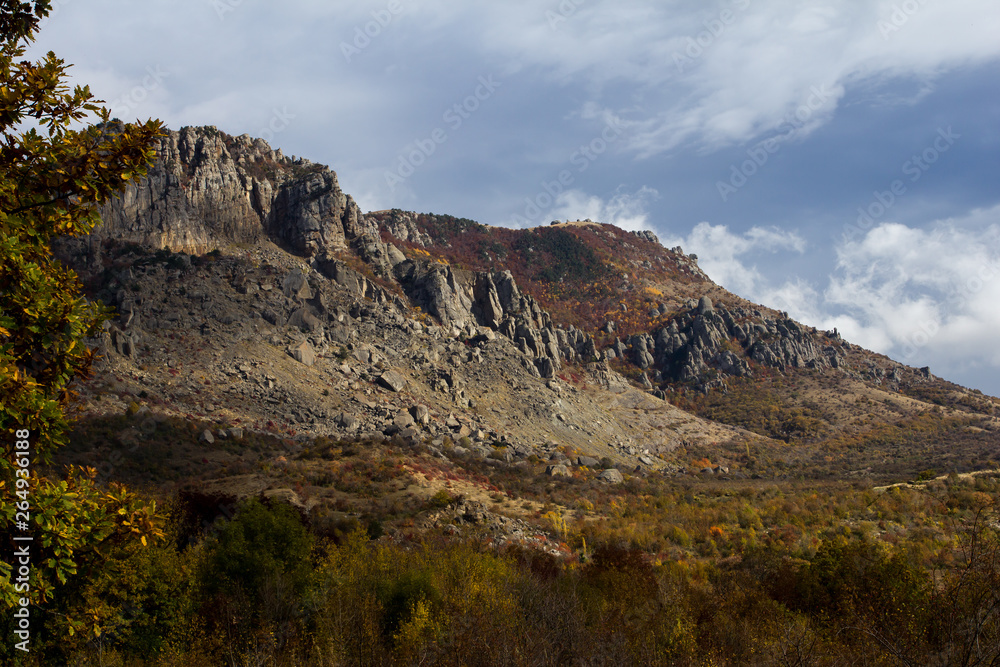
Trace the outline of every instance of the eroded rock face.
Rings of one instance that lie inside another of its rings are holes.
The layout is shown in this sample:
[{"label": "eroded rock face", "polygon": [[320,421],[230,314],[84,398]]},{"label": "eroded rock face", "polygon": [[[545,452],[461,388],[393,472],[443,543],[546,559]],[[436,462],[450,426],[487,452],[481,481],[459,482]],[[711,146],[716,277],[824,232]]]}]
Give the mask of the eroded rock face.
[{"label": "eroded rock face", "polygon": [[396,265],[393,269],[394,274],[411,300],[428,313],[439,319],[442,323],[463,326],[474,319],[471,311],[472,301],[465,286],[451,266],[431,261],[421,261],[407,260]]},{"label": "eroded rock face", "polygon": [[692,302],[689,310],[673,319],[670,324],[651,335],[631,336],[627,346],[620,340],[610,349],[618,356],[631,355],[631,360],[642,369],[656,368],[662,380],[686,382],[703,380],[713,370],[726,376],[739,377],[751,375],[752,370],[748,360],[781,370],[788,368],[839,368],[844,355],[832,337],[825,346],[816,334],[788,318],[771,318],[757,310],[751,311],[742,308],[730,309],[721,306],[715,307],[706,296],[696,304]]},{"label": "eroded rock face", "polygon": [[159,141],[157,161],[141,183],[130,185],[123,195],[101,208],[103,223],[93,232],[97,238],[112,238],[145,246],[199,254],[234,243],[251,243],[267,237],[299,254],[313,254],[324,248],[345,248],[348,241],[375,228],[366,221],[354,201],[341,190],[333,171],[305,160],[291,160],[262,140],[243,135],[235,138],[212,127],[189,127],[169,132]]},{"label": "eroded rock face", "polygon": [[447,265],[432,261],[408,259],[393,266],[393,274],[412,302],[445,324],[461,327],[485,327],[512,340],[531,362],[530,366],[540,377],[551,378],[561,369],[563,360],[573,361],[581,357],[588,361],[600,357],[591,336],[571,327],[567,330],[554,325],[549,314],[541,309],[532,297],[521,293],[510,271],[486,272],[460,272]]}]

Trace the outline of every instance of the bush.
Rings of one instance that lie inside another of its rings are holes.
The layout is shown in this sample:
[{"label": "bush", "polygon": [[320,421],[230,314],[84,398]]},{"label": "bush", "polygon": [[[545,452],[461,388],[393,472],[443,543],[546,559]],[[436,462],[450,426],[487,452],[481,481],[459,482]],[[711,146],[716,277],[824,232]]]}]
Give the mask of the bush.
[{"label": "bush", "polygon": [[269,506],[256,499],[250,499],[242,504],[235,518],[224,526],[215,540],[209,545],[203,582],[208,593],[220,593],[237,587],[253,597],[260,597],[266,585],[281,582],[289,585],[292,591],[299,595],[304,590],[311,570],[310,559],[313,546],[313,538],[303,525],[297,512],[289,506],[280,504]]}]

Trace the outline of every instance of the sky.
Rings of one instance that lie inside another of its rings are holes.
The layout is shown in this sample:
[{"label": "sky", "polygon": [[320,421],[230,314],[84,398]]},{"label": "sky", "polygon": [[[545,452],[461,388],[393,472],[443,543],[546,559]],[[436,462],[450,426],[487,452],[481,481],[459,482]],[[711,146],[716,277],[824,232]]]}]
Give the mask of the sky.
[{"label": "sky", "polygon": [[123,120],[160,118],[170,127],[211,124],[228,133],[257,135],[288,154],[329,165],[364,211],[392,208],[457,215],[493,225],[527,227],[580,218],[654,231],[665,245],[698,254],[700,267],[716,282],[742,296],[784,311],[808,325],[838,330],[851,341],[964,385],[1000,396],[1000,7],[995,0],[665,0],[507,0],[503,3],[432,0],[283,0],[55,0],[31,54],[53,51]]}]

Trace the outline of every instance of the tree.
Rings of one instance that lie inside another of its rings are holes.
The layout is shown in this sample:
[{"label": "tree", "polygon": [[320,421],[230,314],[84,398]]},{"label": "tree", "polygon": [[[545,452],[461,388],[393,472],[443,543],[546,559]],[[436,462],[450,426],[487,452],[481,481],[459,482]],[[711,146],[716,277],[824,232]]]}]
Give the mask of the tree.
[{"label": "tree", "polygon": [[[142,177],[155,155],[152,144],[162,131],[160,121],[130,124],[114,121],[87,88],[65,84],[67,65],[50,52],[38,63],[22,60],[50,6],[50,0],[0,0],[0,433],[4,455],[0,463],[0,531],[6,544],[0,556],[0,598],[7,609],[25,598],[35,605],[48,599],[86,565],[99,561],[101,547],[115,541],[142,540],[158,534],[155,507],[119,485],[101,489],[95,484],[93,471],[73,470],[63,480],[39,476],[40,467],[51,463],[52,452],[66,442],[68,426],[65,410],[72,397],[70,381],[87,374],[94,356],[82,340],[98,331],[106,316],[106,309],[81,297],[82,287],[75,273],[52,258],[51,243],[58,236],[86,235],[99,221],[98,207],[133,181]],[[32,536],[29,589],[17,589],[11,579],[14,528],[18,534]],[[83,629],[83,621],[73,619],[68,631]],[[95,619],[87,628],[99,634],[99,624]]]}]

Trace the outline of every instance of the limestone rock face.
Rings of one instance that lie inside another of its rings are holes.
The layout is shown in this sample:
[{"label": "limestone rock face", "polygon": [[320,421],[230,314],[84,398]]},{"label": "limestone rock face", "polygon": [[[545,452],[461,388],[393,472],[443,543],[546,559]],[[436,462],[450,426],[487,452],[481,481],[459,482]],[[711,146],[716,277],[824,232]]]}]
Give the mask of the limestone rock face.
[{"label": "limestone rock face", "polygon": [[432,245],[432,240],[428,234],[421,232],[415,218],[415,214],[397,209],[392,209],[383,216],[379,216],[381,220],[379,226],[401,241],[413,243],[424,247]]},{"label": "limestone rock face", "polygon": [[298,254],[311,254],[327,247],[345,247],[348,241],[375,228],[362,216],[355,202],[340,189],[335,173],[324,167],[304,160],[291,160],[262,140],[243,135],[235,138],[212,127],[186,127],[162,136],[157,148],[158,158],[145,179],[128,187],[124,194],[105,205],[101,211],[103,222],[94,232],[96,238],[108,238],[198,255],[234,243],[251,243],[268,237]]},{"label": "limestone rock face", "polygon": [[393,270],[410,299],[443,323],[463,326],[472,320],[472,300],[453,267],[436,262],[407,260],[396,265]]},{"label": "limestone rock face", "polygon": [[810,331],[788,318],[772,318],[757,310],[714,306],[708,297],[703,297],[696,303],[691,301],[689,310],[675,317],[668,325],[655,332],[655,336],[637,335],[630,337],[627,345],[618,340],[609,350],[618,356],[630,356],[634,364],[643,369],[658,368],[659,379],[679,382],[700,381],[713,370],[725,376],[741,377],[753,374],[748,359],[782,371],[788,368],[839,368],[843,353],[832,337],[827,346],[818,341],[818,334]]}]

